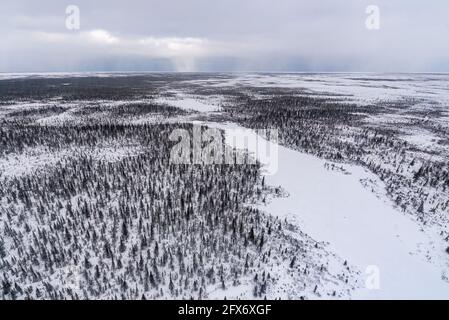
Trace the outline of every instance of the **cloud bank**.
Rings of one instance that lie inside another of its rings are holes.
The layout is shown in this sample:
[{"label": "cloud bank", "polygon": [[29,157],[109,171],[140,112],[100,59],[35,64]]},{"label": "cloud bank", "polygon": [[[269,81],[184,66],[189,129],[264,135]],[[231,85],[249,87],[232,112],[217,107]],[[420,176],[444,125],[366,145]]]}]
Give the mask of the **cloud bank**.
[{"label": "cloud bank", "polygon": [[[416,0],[373,0],[325,0],[317,1],[295,0],[221,0],[111,1],[37,1],[19,0],[0,4],[0,72],[43,71],[290,71],[362,71],[395,72],[421,71],[449,72],[449,4],[446,0],[433,0],[431,4]],[[366,7],[374,4],[380,9],[380,30],[366,29]],[[67,5],[76,5],[80,11],[80,30],[66,29]]]}]

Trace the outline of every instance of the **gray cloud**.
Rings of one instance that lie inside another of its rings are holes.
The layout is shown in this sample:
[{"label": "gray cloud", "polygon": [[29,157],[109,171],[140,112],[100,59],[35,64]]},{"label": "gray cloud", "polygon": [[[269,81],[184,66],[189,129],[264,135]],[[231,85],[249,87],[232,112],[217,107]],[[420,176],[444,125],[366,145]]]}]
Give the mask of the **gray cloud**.
[{"label": "gray cloud", "polygon": [[[215,0],[116,1],[52,1],[48,0],[36,1],[17,0],[13,2],[0,4],[0,72],[25,71],[140,70],[212,71],[217,70],[246,71],[434,71],[449,71],[449,3],[445,0],[433,0],[431,4],[416,0],[322,0],[318,1],[288,0]],[[381,30],[371,31],[365,28],[365,8],[371,4],[378,5],[381,11]],[[67,30],[65,26],[65,9],[68,4],[78,5],[81,13],[81,29],[77,31]]]}]

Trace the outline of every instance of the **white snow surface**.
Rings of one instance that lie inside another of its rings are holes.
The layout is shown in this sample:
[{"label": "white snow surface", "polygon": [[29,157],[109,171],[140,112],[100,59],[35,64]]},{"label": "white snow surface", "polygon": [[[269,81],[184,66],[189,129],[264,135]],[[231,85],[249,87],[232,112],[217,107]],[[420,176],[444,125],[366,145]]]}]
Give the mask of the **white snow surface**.
[{"label": "white snow surface", "polygon": [[[307,92],[316,93],[325,96],[340,96],[348,100],[361,104],[369,104],[376,101],[387,100],[403,99],[404,97],[418,99],[428,99],[443,102],[449,102],[449,89],[447,85],[449,78],[449,74],[438,73],[430,74],[421,73],[413,74],[395,74],[387,73],[383,74],[373,73],[299,73],[269,74],[254,73],[252,74],[239,74],[229,79],[215,79],[207,81],[208,86],[222,87],[245,86],[253,87],[303,89]],[[202,83],[194,80],[192,82]]]},{"label": "white snow surface", "polygon": [[140,147],[127,141],[120,141],[122,142],[106,143],[93,148],[80,148],[65,149],[58,151],[49,151],[44,148],[30,148],[19,154],[12,154],[0,159],[0,178],[13,178],[17,176],[31,175],[39,171],[44,171],[53,167],[69,158],[79,154],[87,155],[98,161],[112,162],[119,161],[124,158],[128,157],[135,156],[141,153]]},{"label": "white snow surface", "polygon": [[174,98],[159,98],[154,101],[160,104],[165,104],[186,110],[191,110],[199,112],[211,112],[218,111],[219,107],[210,103],[204,102],[200,100],[193,97],[178,96]]},{"label": "white snow surface", "polygon": [[[281,186],[289,196],[273,198],[265,205],[260,205],[261,209],[297,224],[301,230],[316,240],[327,242],[330,250],[361,271],[367,284],[371,280],[373,268],[379,271],[379,288],[371,289],[366,284],[352,293],[352,299],[449,299],[448,262],[445,244],[436,230],[431,227],[424,227],[413,218],[396,209],[385,193],[385,187],[378,177],[360,166],[345,164],[336,164],[345,170],[331,170],[325,165],[330,163],[320,158],[278,145],[264,139],[255,132],[232,123],[201,122],[206,126],[223,129],[226,133],[226,143],[239,148],[243,147],[258,159],[264,167],[273,167],[273,160],[257,151],[262,142],[272,145],[269,147],[278,150],[277,171],[269,170],[265,174],[266,184],[273,186]],[[178,107],[188,107],[191,101],[181,99],[176,101]],[[363,186],[362,181],[370,181],[377,193]],[[235,141],[236,132],[244,133],[240,141]]]},{"label": "white snow surface", "polygon": [[[449,298],[449,283],[443,279],[446,256],[444,244],[432,229],[424,229],[412,218],[395,209],[390,201],[384,196],[379,197],[361,184],[361,179],[369,179],[382,187],[380,180],[374,175],[360,167],[352,165],[344,165],[344,169],[351,174],[326,169],[325,165],[326,161],[319,158],[280,146],[278,146],[278,169],[276,173],[265,176],[267,185],[280,186],[290,195],[286,197],[274,198],[265,206],[260,206],[263,210],[298,224],[303,231],[316,240],[328,242],[330,249],[351,264],[357,266],[363,273],[368,272],[365,278],[368,282],[371,271],[368,267],[375,266],[379,271],[380,289],[363,288],[355,291],[352,298],[357,299],[436,299]],[[206,124],[234,132],[237,126],[232,124]],[[248,145],[249,152],[257,156],[255,145]],[[266,158],[258,157],[258,161],[265,162]]]}]

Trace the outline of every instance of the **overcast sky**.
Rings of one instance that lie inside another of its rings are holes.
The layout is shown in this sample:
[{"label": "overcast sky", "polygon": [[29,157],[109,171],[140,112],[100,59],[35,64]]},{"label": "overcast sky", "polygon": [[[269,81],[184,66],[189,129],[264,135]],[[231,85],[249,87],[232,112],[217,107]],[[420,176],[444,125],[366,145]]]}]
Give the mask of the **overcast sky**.
[{"label": "overcast sky", "polygon": [[[54,0],[0,0],[0,72],[91,71],[370,71],[384,72],[409,71],[423,72],[428,71],[449,72],[449,0],[260,0],[120,0],[97,1],[79,0],[68,1]],[[367,5],[377,5],[380,10],[380,30],[371,30],[366,27]],[[66,28],[67,5],[76,5],[80,11],[80,30],[70,30]]]}]

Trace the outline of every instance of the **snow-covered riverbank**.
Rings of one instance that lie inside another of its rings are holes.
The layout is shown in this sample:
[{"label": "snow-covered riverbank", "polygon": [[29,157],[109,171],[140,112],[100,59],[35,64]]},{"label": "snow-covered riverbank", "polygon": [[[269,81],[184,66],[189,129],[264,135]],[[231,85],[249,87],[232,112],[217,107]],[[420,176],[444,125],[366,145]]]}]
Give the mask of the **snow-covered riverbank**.
[{"label": "snow-covered riverbank", "polygon": [[[430,229],[423,229],[417,222],[395,209],[383,194],[383,186],[377,177],[360,167],[344,164],[344,172],[327,168],[325,160],[277,145],[278,149],[278,169],[276,173],[266,175],[266,183],[273,186],[280,186],[288,193],[288,197],[274,198],[261,208],[266,211],[295,223],[305,232],[317,241],[329,242],[329,249],[356,267],[364,274],[363,278],[370,283],[379,271],[379,289],[362,288],[353,292],[353,299],[434,299],[449,298],[449,283],[443,280],[445,259],[444,244],[435,232]],[[233,138],[235,129],[243,129],[234,124],[205,123],[210,126],[221,128],[227,132],[227,139]],[[266,165],[267,158],[258,156],[255,145],[248,144],[248,151],[253,154]],[[364,187],[361,181],[371,181],[371,185],[377,186],[377,194]],[[245,135],[252,131],[245,130]]]},{"label": "snow-covered riverbank", "polygon": [[[361,288],[353,292],[352,299],[438,299],[449,298],[448,265],[449,261],[445,245],[437,231],[423,226],[394,207],[385,194],[384,185],[375,175],[358,166],[335,164],[339,169],[332,170],[332,165],[320,158],[268,142],[254,132],[232,123],[221,123],[203,122],[203,124],[225,130],[227,143],[246,148],[266,167],[273,168],[273,159],[257,152],[257,145],[253,143],[235,142],[235,132],[244,132],[248,142],[255,141],[267,143],[272,150],[277,149],[276,172],[269,172],[265,177],[267,184],[281,187],[287,192],[288,197],[273,198],[260,208],[272,214],[287,219],[317,241],[327,242],[329,250],[337,254],[351,265],[357,267],[362,274],[362,280],[369,284],[361,283]],[[189,108],[189,103],[178,99],[176,106]]]}]

